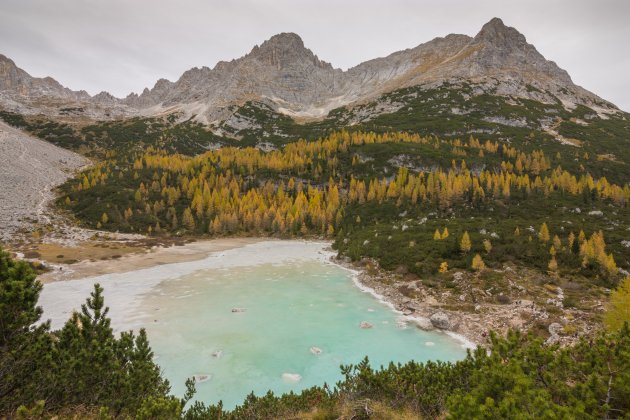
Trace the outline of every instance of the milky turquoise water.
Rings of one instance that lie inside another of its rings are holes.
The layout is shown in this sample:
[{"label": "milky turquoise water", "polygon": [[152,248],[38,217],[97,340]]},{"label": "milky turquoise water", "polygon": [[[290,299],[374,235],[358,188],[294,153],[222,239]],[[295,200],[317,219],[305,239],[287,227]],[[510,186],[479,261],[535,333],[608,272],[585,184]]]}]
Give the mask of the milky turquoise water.
[{"label": "milky turquoise water", "polygon": [[[420,331],[412,325],[405,326],[391,309],[354,285],[348,271],[336,266],[318,261],[296,261],[276,265],[268,264],[240,267],[204,269],[173,279],[164,280],[142,296],[136,317],[147,329],[156,360],[171,383],[173,393],[183,395],[185,379],[195,375],[208,375],[208,381],[197,383],[196,399],[209,403],[215,403],[222,399],[228,409],[240,403],[252,391],[259,395],[271,390],[277,393],[300,390],[315,385],[332,384],[341,379],[340,364],[358,363],[366,354],[374,367],[391,362],[424,361],[431,359],[456,360],[466,356],[461,343],[444,334]],[[360,329],[362,320],[371,323],[374,328]],[[311,353],[311,347],[318,347],[323,351],[318,355]],[[245,312],[232,312],[232,308],[244,308]]]}]

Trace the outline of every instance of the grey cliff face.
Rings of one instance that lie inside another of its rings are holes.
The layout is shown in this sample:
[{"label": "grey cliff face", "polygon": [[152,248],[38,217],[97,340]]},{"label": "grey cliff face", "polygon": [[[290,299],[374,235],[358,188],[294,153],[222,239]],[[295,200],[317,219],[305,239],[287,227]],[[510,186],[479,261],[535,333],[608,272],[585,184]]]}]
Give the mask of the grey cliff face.
[{"label": "grey cliff face", "polygon": [[187,70],[175,83],[161,78],[152,89],[146,89],[140,94],[131,94],[124,99],[118,99],[104,92],[91,97],[86,93],[71,91],[50,78],[34,79],[4,56],[0,56],[0,104],[26,104],[35,110],[39,99],[45,97],[63,101],[81,102],[95,115],[158,115],[179,112],[183,118],[193,117],[206,124],[228,119],[233,105],[240,105],[249,100],[261,101],[286,115],[317,118],[340,106],[349,106],[378,98],[381,94],[405,87],[418,86],[434,86],[445,82],[460,83],[470,81],[500,95],[531,98],[541,102],[554,102],[558,97],[568,106],[582,104],[613,110],[617,108],[573,83],[568,73],[543,57],[516,29],[507,26],[497,17],[486,23],[475,37],[452,34],[391,55],[362,63],[346,71],[334,68],[305,47],[301,37],[292,33],[281,33],[253,48],[247,55],[229,62],[220,62],[213,68],[204,67]]},{"label": "grey cliff face", "polygon": [[24,114],[44,114],[57,116],[62,114],[64,108],[73,108],[85,110],[85,116],[96,119],[129,116],[138,112],[121,104],[120,100],[106,92],[102,92],[92,97],[85,91],[73,91],[63,86],[51,77],[39,78],[32,77],[25,71],[21,69],[11,60],[0,54],[0,107],[12,111]]},{"label": "grey cliff face", "polygon": [[82,91],[75,92],[64,87],[51,77],[41,78],[36,78],[32,77],[25,71],[17,67],[15,63],[5,56],[0,54],[0,91],[5,92],[10,92],[24,96],[38,96],[43,97],[48,96],[52,96],[70,99],[83,99],[90,98],[86,91]]}]

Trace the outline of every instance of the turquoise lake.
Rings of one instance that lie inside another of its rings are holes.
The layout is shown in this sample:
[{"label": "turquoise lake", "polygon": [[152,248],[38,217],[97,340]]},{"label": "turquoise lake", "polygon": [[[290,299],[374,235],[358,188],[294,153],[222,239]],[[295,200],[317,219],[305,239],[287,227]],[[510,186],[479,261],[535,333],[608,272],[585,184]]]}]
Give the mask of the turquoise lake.
[{"label": "turquoise lake", "polygon": [[[338,266],[315,260],[299,260],[285,262],[202,269],[161,281],[140,297],[133,316],[136,323],[146,327],[156,358],[176,395],[183,395],[186,379],[195,375],[202,381],[197,383],[196,399],[208,403],[222,401],[227,409],[239,405],[250,392],[260,395],[270,390],[276,393],[296,391],[316,385],[333,384],[341,379],[340,365],[360,362],[367,355],[373,367],[395,362],[437,360],[453,361],[464,358],[466,352],[461,342],[441,333],[421,331],[412,324],[406,324],[400,316],[370,294],[359,289],[352,281],[352,273]],[[373,328],[360,328],[362,322],[369,322]]]}]

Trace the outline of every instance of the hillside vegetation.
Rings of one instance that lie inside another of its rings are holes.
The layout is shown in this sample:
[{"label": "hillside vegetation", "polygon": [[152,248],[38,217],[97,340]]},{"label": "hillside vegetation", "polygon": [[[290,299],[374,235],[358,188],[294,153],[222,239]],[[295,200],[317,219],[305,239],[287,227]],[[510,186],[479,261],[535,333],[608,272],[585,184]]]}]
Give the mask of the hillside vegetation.
[{"label": "hillside vegetation", "polygon": [[[472,256],[481,254],[489,265],[518,260],[546,271],[552,259],[559,263],[555,271],[581,271],[599,278],[616,277],[617,265],[629,268],[630,262],[622,244],[628,223],[629,185],[620,186],[586,173],[576,175],[562,169],[561,162],[539,150],[529,153],[492,141],[481,142],[472,137],[466,142],[399,133],[382,134],[337,132],[322,140],[292,142],[279,151],[265,152],[252,148],[223,148],[193,157],[166,154],[158,149],[103,161],[64,186],[59,202],[88,227],[130,232],[214,235],[237,234],[318,235],[335,237],[338,250],[356,260],[364,256],[376,257],[388,269],[404,263],[415,274],[437,273],[441,262],[457,268],[469,268]],[[397,162],[371,156],[394,149],[407,151]],[[465,231],[472,238],[470,248],[462,252],[459,242]],[[544,222],[547,234],[539,232]],[[596,241],[597,251],[589,251]],[[394,162],[400,166],[394,173]]]},{"label": "hillside vegetation", "polygon": [[396,131],[451,140],[458,139],[467,140],[470,135],[483,140],[498,141],[527,152],[542,150],[551,158],[559,154],[565,168],[573,172],[588,172],[597,177],[605,176],[612,182],[623,184],[630,178],[630,115],[621,111],[603,115],[581,104],[568,111],[559,100],[552,104],[544,104],[533,100],[501,96],[486,92],[484,87],[469,83],[454,85],[445,83],[438,88],[411,87],[387,93],[370,102],[333,110],[323,120],[300,122],[275,111],[264,103],[251,101],[239,106],[231,106],[232,117],[214,125],[204,126],[190,119],[182,122],[180,114],[172,114],[167,117],[136,118],[104,122],[89,122],[59,119],[54,121],[45,116],[25,116],[0,110],[0,118],[12,125],[58,145],[100,159],[112,152],[121,153],[138,152],[150,147],[192,156],[222,145],[241,147],[260,146],[276,148],[300,139],[315,140],[341,130],[381,133]]}]

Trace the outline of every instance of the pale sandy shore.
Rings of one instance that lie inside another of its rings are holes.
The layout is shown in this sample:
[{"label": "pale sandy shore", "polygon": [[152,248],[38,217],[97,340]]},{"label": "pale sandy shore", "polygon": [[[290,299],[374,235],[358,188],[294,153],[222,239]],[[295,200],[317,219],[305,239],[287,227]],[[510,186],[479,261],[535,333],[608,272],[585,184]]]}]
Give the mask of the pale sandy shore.
[{"label": "pale sandy shore", "polygon": [[69,265],[58,265],[52,271],[42,274],[37,278],[43,283],[81,279],[108,274],[129,272],[161,265],[202,260],[212,253],[241,247],[263,241],[270,241],[266,238],[222,238],[220,239],[204,240],[188,243],[184,245],[152,248],[140,253],[127,254],[118,259],[91,261],[87,260]]},{"label": "pale sandy shore", "polygon": [[143,327],[137,318],[137,309],[144,294],[149,292],[163,281],[180,277],[201,270],[253,266],[263,264],[283,264],[296,261],[317,261],[329,263],[334,254],[330,249],[330,243],[322,241],[251,239],[236,238],[196,242],[177,247],[157,249],[145,254],[132,254],[114,261],[105,261],[85,262],[71,274],[72,279],[57,279],[45,283],[39,301],[44,311],[42,320],[50,320],[53,329],[61,328],[74,311],[78,311],[97,283],[103,287],[106,305],[110,307],[109,315],[115,332]]}]

